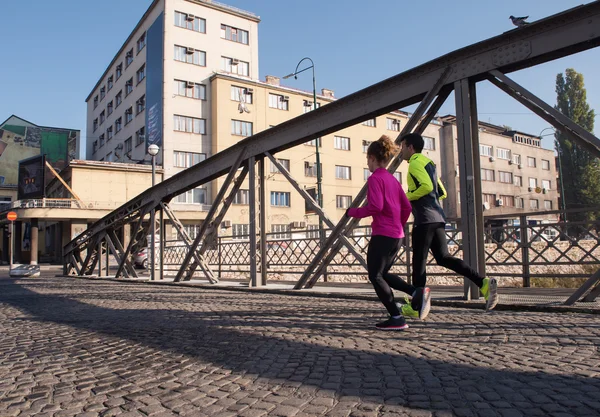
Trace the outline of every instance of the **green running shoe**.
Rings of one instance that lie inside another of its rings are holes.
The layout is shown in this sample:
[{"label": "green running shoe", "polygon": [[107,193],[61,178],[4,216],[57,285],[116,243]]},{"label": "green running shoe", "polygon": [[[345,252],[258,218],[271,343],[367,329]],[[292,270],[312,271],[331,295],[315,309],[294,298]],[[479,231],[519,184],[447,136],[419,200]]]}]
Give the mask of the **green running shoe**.
[{"label": "green running shoe", "polygon": [[419,312],[415,310],[414,310],[408,297],[404,297],[404,303],[400,302],[396,304],[404,317],[413,318],[419,318]]},{"label": "green running shoe", "polygon": [[499,300],[499,297],[497,291],[497,280],[494,278],[484,278],[482,287],[481,288],[481,292],[484,297],[486,301],[486,311],[489,311],[495,308]]}]

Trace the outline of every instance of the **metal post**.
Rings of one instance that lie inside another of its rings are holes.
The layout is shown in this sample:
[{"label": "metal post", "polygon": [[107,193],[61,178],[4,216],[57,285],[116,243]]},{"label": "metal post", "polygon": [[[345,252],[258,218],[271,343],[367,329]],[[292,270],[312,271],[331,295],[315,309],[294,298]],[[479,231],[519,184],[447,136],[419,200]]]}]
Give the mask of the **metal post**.
[{"label": "metal post", "polygon": [[253,156],[248,159],[249,183],[249,242],[250,250],[249,248],[250,256],[250,281],[249,283],[251,287],[257,287],[257,269],[256,250],[257,252],[256,237],[257,233],[256,228],[256,184],[255,161],[255,157]]},{"label": "metal post", "polygon": [[9,250],[9,257],[10,267],[9,271],[13,270],[14,262],[14,246],[15,232],[14,221],[10,221],[10,229]]},{"label": "metal post", "polygon": [[[150,266],[150,278],[153,282],[155,279],[155,208],[152,208],[150,212],[151,232],[151,246],[150,261],[151,259]],[[155,155],[152,155],[152,187],[156,186],[155,185],[155,172],[156,170]]]},{"label": "metal post", "polygon": [[159,236],[160,242],[159,247],[159,278],[160,280],[164,279],[164,265],[165,241],[165,233],[164,216],[164,212],[161,207],[159,215]]},{"label": "metal post", "polygon": [[102,240],[100,240],[97,245],[97,249],[98,267],[98,277],[101,277],[102,275],[103,262],[102,259]]},{"label": "metal post", "polygon": [[[477,225],[477,210],[482,208],[477,208],[475,195],[476,191],[474,181],[476,173],[474,171],[474,160],[472,142],[472,126],[471,122],[472,114],[469,83],[468,78],[455,82],[455,93],[457,120],[459,167],[460,172],[461,220],[461,225],[463,237],[463,255],[464,261],[475,269],[478,269],[478,242],[481,238]],[[464,283],[464,299],[469,300],[478,296],[478,291],[474,291],[469,280],[465,278]]]},{"label": "metal post", "polygon": [[[559,168],[559,176],[561,191],[561,203],[563,214],[563,221],[566,226],[567,218],[566,205],[566,201],[564,187],[563,176],[561,156],[561,149],[560,145],[555,138],[555,146],[557,149]],[[567,230],[566,228],[565,226],[565,230]]]},{"label": "metal post", "polygon": [[266,224],[266,209],[267,205],[266,200],[266,184],[265,177],[266,157],[262,156],[259,161],[259,207],[260,215],[259,219],[260,235],[260,273],[261,281],[260,285],[267,285],[267,247]]},{"label": "metal post", "polygon": [[[322,170],[321,165],[319,148],[321,137],[315,139],[315,153],[317,168],[317,201],[320,208],[323,208],[322,181]],[[316,85],[314,62],[311,59],[312,66],[313,84],[313,110],[317,110]],[[325,236],[325,231],[323,225],[323,220],[321,216],[319,216],[319,229],[320,245],[322,248],[326,241]],[[325,268],[324,275],[324,281],[327,282],[327,271]]]},{"label": "metal post", "polygon": [[528,231],[527,216],[523,215],[524,216],[520,216],[520,230],[521,252],[522,258],[523,280],[523,287],[530,287],[530,276],[529,253],[529,240]]}]

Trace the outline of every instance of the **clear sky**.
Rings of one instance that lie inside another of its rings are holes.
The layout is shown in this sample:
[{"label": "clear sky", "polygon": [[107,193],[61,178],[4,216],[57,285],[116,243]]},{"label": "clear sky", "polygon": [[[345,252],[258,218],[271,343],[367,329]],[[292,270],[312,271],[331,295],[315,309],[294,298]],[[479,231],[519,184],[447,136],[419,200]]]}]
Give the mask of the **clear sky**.
[{"label": "clear sky", "polygon": [[[259,63],[261,80],[266,75],[282,76],[292,72],[300,59],[309,55],[316,64],[317,89],[328,88],[339,98],[454,50],[497,35],[513,28],[508,16],[530,16],[530,20],[536,20],[590,1],[558,0],[450,1],[434,0],[422,1],[378,0],[365,1],[347,0],[221,0],[227,4],[253,12],[262,18],[259,28]],[[152,0],[3,0],[0,39],[3,56],[0,72],[0,120],[16,114],[36,124],[80,129],[85,138],[86,106],[84,100]],[[600,47],[592,50],[516,73],[510,76],[550,104],[556,103],[555,82],[556,74],[570,67],[584,74],[589,103],[600,114]],[[479,120],[504,125],[536,135],[549,125],[509,97],[487,83],[480,83],[478,90]],[[285,85],[312,91],[310,74],[306,72],[297,79],[284,80]],[[451,98],[439,113],[456,113]],[[544,147],[552,147],[552,138],[546,137]],[[600,132],[600,120],[597,116],[595,134]]]}]

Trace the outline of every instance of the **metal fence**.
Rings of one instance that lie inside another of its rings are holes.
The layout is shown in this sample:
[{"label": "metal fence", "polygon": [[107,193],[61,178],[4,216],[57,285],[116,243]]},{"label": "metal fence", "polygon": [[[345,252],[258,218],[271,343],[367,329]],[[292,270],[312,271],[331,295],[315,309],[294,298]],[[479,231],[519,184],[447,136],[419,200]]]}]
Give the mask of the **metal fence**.
[{"label": "metal fence", "polygon": [[[485,247],[486,275],[512,280],[529,287],[532,278],[579,278],[588,277],[600,267],[600,208],[562,212],[554,211],[485,217]],[[269,279],[296,279],[303,272],[319,249],[320,241],[315,230],[267,233],[268,240],[266,256]],[[205,256],[208,264],[219,277],[230,278],[246,278],[250,271],[250,235],[241,235],[233,237],[219,237],[216,245],[208,250]],[[328,266],[327,279],[336,281],[357,282],[366,280],[365,270],[348,250],[342,249]],[[165,246],[164,259],[165,275],[175,274],[187,252],[187,247],[180,241],[168,241]],[[411,253],[410,244],[412,225],[408,223],[406,235],[392,271],[411,280]],[[450,219],[446,227],[449,253],[462,259],[463,251],[459,220]],[[370,227],[357,227],[350,238],[365,257],[370,237]],[[459,278],[449,270],[437,266],[431,254],[428,260],[428,277]],[[551,216],[560,220],[539,220]]]}]

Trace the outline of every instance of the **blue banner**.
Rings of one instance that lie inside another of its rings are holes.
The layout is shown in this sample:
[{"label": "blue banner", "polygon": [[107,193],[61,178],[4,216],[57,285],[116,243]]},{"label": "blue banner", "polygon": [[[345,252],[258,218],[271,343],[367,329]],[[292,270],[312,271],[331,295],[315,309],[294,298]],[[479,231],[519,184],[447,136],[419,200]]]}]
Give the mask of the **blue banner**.
[{"label": "blue banner", "polygon": [[146,150],[152,143],[162,148],[163,122],[163,38],[164,20],[162,12],[147,31],[146,61]]}]

